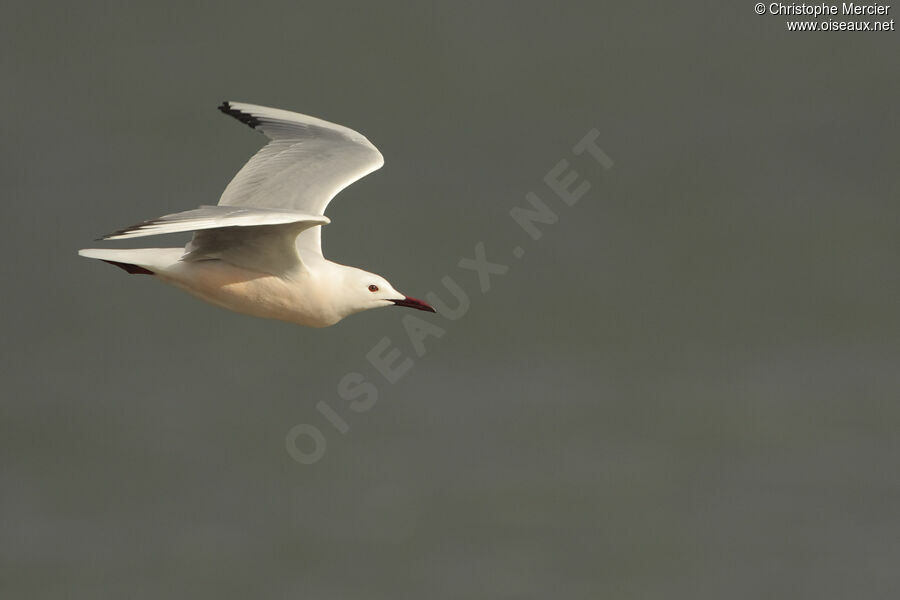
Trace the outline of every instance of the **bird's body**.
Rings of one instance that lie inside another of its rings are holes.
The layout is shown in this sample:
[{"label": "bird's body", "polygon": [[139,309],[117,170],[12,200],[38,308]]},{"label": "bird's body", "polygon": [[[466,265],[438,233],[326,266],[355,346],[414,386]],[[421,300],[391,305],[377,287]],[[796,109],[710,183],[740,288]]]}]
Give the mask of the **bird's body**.
[{"label": "bird's body", "polygon": [[331,326],[350,314],[378,306],[400,305],[434,312],[428,304],[397,292],[383,277],[325,259],[321,252],[320,227],[330,221],[322,214],[330,199],[343,188],[384,164],[381,155],[367,139],[352,130],[304,115],[246,104],[224,103],[219,109],[266,134],[272,141],[247,163],[225,190],[218,206],[206,206],[144,222],[112,234],[103,239],[118,239],[188,231],[195,232],[187,248],[83,249],[78,254],[112,263],[130,273],[151,275],[214,305],[251,316],[281,320],[313,327]]},{"label": "bird's body", "polygon": [[325,327],[336,323],[345,317],[364,309],[337,300],[343,292],[344,270],[362,276],[366,272],[325,260],[311,262],[307,268],[281,273],[277,275],[238,267],[221,260],[183,261],[183,248],[145,248],[129,250],[82,250],[81,255],[123,265],[132,265],[142,268],[159,279],[214,305],[236,312],[256,317],[281,320],[312,327]]}]

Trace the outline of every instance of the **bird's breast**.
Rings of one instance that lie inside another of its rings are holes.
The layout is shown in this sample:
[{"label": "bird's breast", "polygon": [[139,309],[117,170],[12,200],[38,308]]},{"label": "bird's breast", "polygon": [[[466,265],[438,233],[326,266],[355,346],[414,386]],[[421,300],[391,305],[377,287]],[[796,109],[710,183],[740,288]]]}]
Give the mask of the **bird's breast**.
[{"label": "bird's breast", "polygon": [[321,293],[315,277],[305,272],[291,277],[285,277],[245,270],[217,260],[184,262],[161,276],[175,285],[208,302],[233,311],[261,318],[276,319],[313,327],[324,327],[341,320],[330,305],[326,294]]}]

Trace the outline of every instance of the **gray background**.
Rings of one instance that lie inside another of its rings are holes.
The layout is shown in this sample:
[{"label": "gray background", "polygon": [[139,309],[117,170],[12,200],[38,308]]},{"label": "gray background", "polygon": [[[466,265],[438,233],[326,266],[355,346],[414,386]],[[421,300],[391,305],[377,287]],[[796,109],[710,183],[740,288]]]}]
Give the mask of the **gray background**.
[{"label": "gray background", "polygon": [[[755,16],[752,1],[614,5],[529,3],[202,3],[124,8],[110,2],[6,6],[0,22],[3,334],[0,590],[4,598],[248,598],[623,598],[896,597],[900,590],[898,399],[898,124],[900,33],[787,33],[783,17]],[[383,151],[387,166],[340,194],[324,234],[328,257],[379,272],[412,296],[439,289],[441,276],[451,274],[471,296],[471,310],[461,321],[425,316],[446,331],[398,384],[389,386],[364,358],[383,335],[414,359],[396,308],[363,313],[323,331],[254,319],[212,308],[164,285],[75,256],[97,236],[133,222],[215,201],[227,182],[264,139],[214,109],[225,98],[297,110],[359,129]],[[531,190],[540,194],[561,216],[538,243],[529,240],[507,215]],[[563,157],[594,185],[579,205],[567,209],[546,190],[541,178]],[[285,434],[299,422],[321,428],[328,450],[314,466],[298,465],[285,451]],[[473,273],[456,268],[478,242],[511,269],[482,296]],[[374,409],[354,414],[336,393],[337,381],[351,370],[363,373],[381,392]],[[592,127],[616,165],[609,172],[570,154],[571,146]],[[314,408],[323,400],[347,420],[351,431],[340,435]],[[527,250],[517,262],[509,252],[517,243]]]}]

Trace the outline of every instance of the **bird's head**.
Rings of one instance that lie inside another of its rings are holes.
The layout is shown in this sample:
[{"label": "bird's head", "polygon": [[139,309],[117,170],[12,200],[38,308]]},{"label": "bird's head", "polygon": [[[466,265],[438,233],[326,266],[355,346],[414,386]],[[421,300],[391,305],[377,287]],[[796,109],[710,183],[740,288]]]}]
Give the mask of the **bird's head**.
[{"label": "bird's head", "polygon": [[347,315],[366,310],[386,306],[402,306],[430,312],[436,312],[433,308],[422,300],[410,297],[398,291],[384,278],[379,275],[350,267],[344,267],[341,285],[341,311]]}]

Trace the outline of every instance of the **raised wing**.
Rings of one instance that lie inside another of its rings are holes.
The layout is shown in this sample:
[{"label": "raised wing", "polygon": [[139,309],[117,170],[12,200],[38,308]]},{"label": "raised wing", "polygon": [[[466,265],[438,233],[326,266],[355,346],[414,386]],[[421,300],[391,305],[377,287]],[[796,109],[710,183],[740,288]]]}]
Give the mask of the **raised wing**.
[{"label": "raised wing", "polygon": [[[219,206],[237,206],[295,210],[314,215],[322,215],[331,199],[340,191],[362,177],[381,167],[384,163],[382,155],[364,136],[348,128],[316,118],[292,112],[237,102],[225,102],[219,107],[221,111],[262,132],[271,141],[246,163],[226,188],[219,202]],[[297,242],[301,247],[321,253],[320,228],[314,228],[300,235]]]},{"label": "raised wing", "polygon": [[290,210],[218,206],[203,206],[197,209],[168,215],[140,223],[105,236],[100,239],[121,239],[191,231],[195,232],[192,240],[187,246],[182,260],[189,261],[217,259],[239,267],[260,272],[281,275],[303,267],[303,263],[297,251],[297,238],[304,231],[330,222],[327,217]]}]

